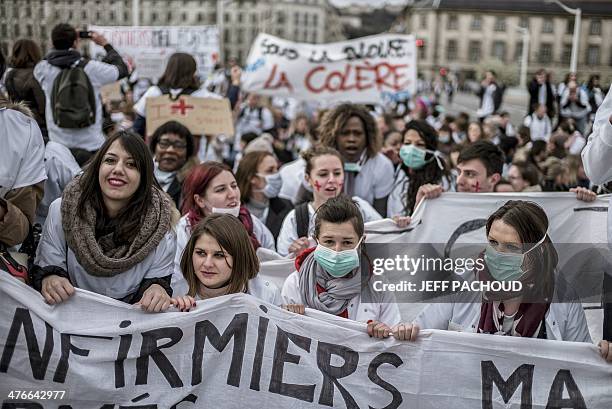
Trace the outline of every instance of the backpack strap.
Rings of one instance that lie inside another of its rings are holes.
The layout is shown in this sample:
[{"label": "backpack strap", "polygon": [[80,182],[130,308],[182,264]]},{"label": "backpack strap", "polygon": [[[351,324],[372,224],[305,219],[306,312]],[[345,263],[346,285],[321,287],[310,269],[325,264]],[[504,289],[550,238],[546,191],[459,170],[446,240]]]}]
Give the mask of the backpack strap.
[{"label": "backpack strap", "polygon": [[295,207],[296,223],[296,229],[298,237],[299,238],[308,236],[309,219],[308,208],[308,202],[305,202]]}]

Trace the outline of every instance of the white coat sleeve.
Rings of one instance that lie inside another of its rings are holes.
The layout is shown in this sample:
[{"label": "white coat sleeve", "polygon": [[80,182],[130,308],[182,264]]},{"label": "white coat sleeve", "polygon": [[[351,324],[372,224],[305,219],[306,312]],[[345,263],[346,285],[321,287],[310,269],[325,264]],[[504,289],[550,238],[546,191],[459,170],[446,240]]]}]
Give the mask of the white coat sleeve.
[{"label": "white coat sleeve", "polygon": [[35,264],[41,267],[51,266],[49,265],[57,266],[67,271],[66,262],[66,251],[67,245],[63,230],[61,214],[60,210],[61,204],[61,198],[56,200],[50,205],[49,210],[40,241],[36,253]]},{"label": "white coat sleeve", "polygon": [[276,251],[275,243],[274,238],[272,234],[268,228],[258,218],[251,216],[253,223],[253,231],[255,235],[261,246],[272,251]]},{"label": "white coat sleeve", "polygon": [[597,112],[593,126],[593,131],[589,137],[588,142],[582,153],[582,158],[586,175],[595,184],[600,185],[612,180],[612,126],[611,122],[612,110],[612,87]]},{"label": "white coat sleeve", "polygon": [[279,255],[286,256],[289,254],[289,247],[294,241],[298,239],[296,231],[296,227],[295,210],[291,210],[286,216],[283,222],[278,236],[277,243],[277,251]]},{"label": "white coat sleeve", "polygon": [[562,341],[581,342],[586,342],[591,343],[592,341],[589,331],[584,310],[581,303],[574,302],[568,304],[568,314],[564,317],[565,321],[565,330],[562,334]]},{"label": "white coat sleeve", "polygon": [[391,193],[393,186],[394,181],[392,175],[394,174],[394,170],[392,162],[387,157],[380,153],[379,152],[380,162],[376,170],[375,180],[374,187],[374,200],[387,197]]},{"label": "white coat sleeve", "polygon": [[164,237],[157,246],[155,250],[153,262],[143,278],[156,278],[165,277],[173,274],[174,270],[174,260],[176,249],[176,233],[171,229]]},{"label": "white coat sleeve", "polygon": [[452,313],[454,305],[453,303],[431,303],[422,310],[414,320],[414,324],[418,325],[422,329],[436,329],[447,330],[449,322],[452,318]]},{"label": "white coat sleeve", "polygon": [[401,315],[398,305],[394,297],[390,296],[384,298],[384,302],[380,304],[379,314],[378,321],[383,323],[391,327],[398,325],[402,322]]},{"label": "white coat sleeve", "polygon": [[305,304],[302,295],[299,290],[298,282],[299,276],[299,272],[295,271],[287,277],[283,285],[281,292],[282,304]]}]

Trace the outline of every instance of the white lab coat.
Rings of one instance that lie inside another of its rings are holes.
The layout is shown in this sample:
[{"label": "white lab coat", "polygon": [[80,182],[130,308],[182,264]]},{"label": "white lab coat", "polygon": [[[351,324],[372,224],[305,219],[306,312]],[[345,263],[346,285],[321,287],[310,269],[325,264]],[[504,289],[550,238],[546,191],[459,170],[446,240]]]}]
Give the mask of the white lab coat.
[{"label": "white lab coat", "polygon": [[[351,299],[348,305],[348,318],[355,321],[364,322],[371,320],[378,321],[386,324],[391,327],[401,323],[401,315],[397,304],[393,296],[390,293],[386,292],[382,294],[382,302],[378,303],[361,303],[361,293]],[[302,294],[299,289],[299,271],[294,271],[285,281],[281,293],[284,304],[306,304]]]},{"label": "white lab coat", "polygon": [[[457,299],[460,294],[462,302],[434,303],[427,305],[414,321],[421,329],[438,329],[465,332],[477,332],[481,311],[482,294],[478,292],[471,292],[468,297],[463,293],[458,293],[450,297]],[[580,342],[592,342],[589,332],[584,311],[580,303],[572,302],[559,303],[553,301],[550,306],[545,318],[547,339]]]},{"label": "white lab coat", "polygon": [[[191,236],[191,227],[188,221],[186,214],[178,221],[176,228],[176,250],[174,260],[174,270],[171,283],[174,293],[179,294],[187,294],[188,286],[183,276],[180,264],[183,252]],[[272,234],[268,229],[257,217],[251,216],[253,221],[253,230],[254,234],[261,246],[270,250],[275,251],[274,238]]]},{"label": "white lab coat", "polygon": [[[612,125],[609,120],[612,115],[612,87],[603,102],[597,111],[593,125],[593,130],[588,140],[587,144],[582,151],[582,158],[586,175],[590,179],[593,184],[601,185],[606,183],[612,179]],[[608,240],[609,246],[612,242],[612,211],[608,211]],[[612,196],[610,205],[612,208]]]},{"label": "white lab coat", "polygon": [[165,277],[173,274],[173,261],[176,244],[176,235],[171,228],[155,249],[148,254],[143,261],[123,272],[111,277],[100,277],[91,275],[81,266],[72,250],[67,245],[62,224],[61,205],[61,198],[56,200],[51,204],[43,230],[42,236],[36,254],[35,264],[43,267],[52,265],[60,267],[68,272],[71,281],[74,287],[84,289],[116,299],[120,299],[137,291],[143,279]]},{"label": "white lab coat", "polygon": [[[404,171],[401,166],[396,169],[394,176],[393,188],[388,200],[387,211],[387,217],[392,218],[395,216],[407,216],[404,211],[404,203],[407,190],[408,190],[410,181],[405,171]],[[454,184],[445,177],[444,177],[438,183],[442,185],[444,192],[455,191]]]},{"label": "white lab coat", "polygon": [[[279,255],[286,256],[289,254],[289,248],[292,243],[299,238],[297,232],[297,223],[295,209],[287,213],[280,230],[277,242],[277,251]],[[382,219],[381,215],[366,201],[356,196],[355,195],[352,199],[356,202],[362,214],[365,223]],[[314,217],[315,211],[310,202],[308,206],[309,220],[309,225],[308,227],[309,237],[314,237]]]}]

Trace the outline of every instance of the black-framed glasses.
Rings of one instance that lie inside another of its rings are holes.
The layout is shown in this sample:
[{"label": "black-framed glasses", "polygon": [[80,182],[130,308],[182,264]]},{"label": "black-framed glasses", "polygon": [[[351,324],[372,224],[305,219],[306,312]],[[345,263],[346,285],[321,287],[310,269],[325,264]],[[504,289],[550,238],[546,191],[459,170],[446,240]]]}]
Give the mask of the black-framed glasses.
[{"label": "black-framed glasses", "polygon": [[158,142],[158,146],[163,149],[167,149],[171,146],[178,150],[182,150],[186,149],[187,145],[185,142],[181,141],[172,141],[163,139]]}]

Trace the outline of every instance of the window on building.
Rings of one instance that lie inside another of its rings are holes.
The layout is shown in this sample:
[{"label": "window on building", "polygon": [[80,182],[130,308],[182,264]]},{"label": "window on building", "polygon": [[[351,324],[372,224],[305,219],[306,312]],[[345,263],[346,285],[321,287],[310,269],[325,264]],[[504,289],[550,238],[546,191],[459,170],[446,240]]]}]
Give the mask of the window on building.
[{"label": "window on building", "polygon": [[294,25],[297,26],[300,24],[300,14],[301,13],[297,12],[293,14],[294,21]]},{"label": "window on building", "polygon": [[481,30],[482,28],[482,17],[480,16],[473,16],[472,19],[470,26],[470,29],[473,30]]},{"label": "window on building", "polygon": [[505,62],[506,58],[506,43],[503,41],[494,41],[492,44],[491,56],[503,62]]},{"label": "window on building", "polygon": [[27,17],[31,17],[31,6],[30,8],[29,6],[25,8],[25,16]]},{"label": "window on building", "polygon": [[550,43],[541,43],[540,45],[539,58],[539,62],[542,63],[550,63],[552,60],[552,44]]},{"label": "window on building", "polygon": [[572,45],[570,44],[564,44],[562,48],[561,59],[561,63],[565,65],[570,64],[571,59],[571,55]]},{"label": "window on building", "polygon": [[33,30],[32,25],[28,24],[26,26],[26,34],[29,38],[33,37]]},{"label": "window on building", "polygon": [[113,22],[115,21],[115,13],[114,11],[110,11],[109,16],[110,21]]},{"label": "window on building", "polygon": [[545,18],[543,21],[542,29],[542,33],[553,33],[554,29],[553,20],[552,18]]},{"label": "window on building", "polygon": [[156,12],[152,12],[151,15],[151,20],[152,22],[156,22],[158,18],[158,16]]},{"label": "window on building", "polygon": [[167,12],[166,21],[170,22],[172,20],[173,14],[172,16],[172,11],[169,11]]},{"label": "window on building", "polygon": [[59,10],[55,10],[54,17],[57,20],[59,20],[61,15],[60,16],[60,12]]},{"label": "window on building", "polygon": [[281,11],[280,11],[276,13],[276,22],[279,24],[284,24],[285,22],[285,13]]},{"label": "window on building", "polygon": [[523,16],[519,18],[519,27],[525,28],[529,28],[529,19],[530,18]]},{"label": "window on building", "polygon": [[589,34],[590,35],[598,36],[602,34],[601,33],[602,23],[600,19],[592,19],[590,23]]},{"label": "window on building", "polygon": [[506,21],[505,17],[497,16],[499,17],[496,17],[494,25],[494,30],[499,32],[503,32],[506,31]]},{"label": "window on building", "polygon": [[447,30],[457,30],[458,28],[458,19],[457,15],[450,15],[448,16],[447,25]]},{"label": "window on building", "polygon": [[8,55],[8,43],[6,42],[2,42],[1,46],[2,50],[5,55]]},{"label": "window on building", "polygon": [[242,50],[238,50],[237,53],[237,59],[239,64],[242,64],[242,60],[243,54]]},{"label": "window on building", "polygon": [[294,41],[298,41],[299,32],[298,28],[295,28],[294,31],[293,35],[293,39]]},{"label": "window on building", "polygon": [[3,36],[1,37],[7,38],[8,36],[7,28],[6,24],[2,24],[1,26],[0,24],[0,34]]},{"label": "window on building", "polygon": [[182,12],[181,15],[181,22],[188,22],[188,16],[186,12]]},{"label": "window on building", "polygon": [[276,35],[280,37],[284,37],[284,31],[283,27],[277,27],[276,31]]},{"label": "window on building", "polygon": [[237,31],[237,37],[236,41],[240,44],[242,44],[244,41],[244,30],[243,28],[239,28]]},{"label": "window on building", "polygon": [[610,51],[609,64],[607,65],[612,66],[612,48],[611,46]]},{"label": "window on building", "polygon": [[318,14],[313,14],[313,25],[316,27],[318,24]]},{"label": "window on building", "polygon": [[197,15],[197,21],[201,23],[203,21],[204,17],[202,12],[198,12]]},{"label": "window on building", "polygon": [[82,20],[86,20],[87,18],[87,12],[86,10],[82,10],[81,14],[81,18]]},{"label": "window on building", "polygon": [[568,18],[566,25],[566,29],[565,33],[570,35],[573,34],[574,30],[574,25],[575,21],[574,18],[570,18],[569,20]]},{"label": "window on building", "polygon": [[237,16],[237,19],[238,23],[242,23],[243,21],[243,13],[241,12],[239,12]]},{"label": "window on building", "polygon": [[250,16],[250,19],[252,24],[256,24],[257,22],[257,15],[256,13],[252,13]]},{"label": "window on building", "polygon": [[225,28],[224,31],[224,42],[230,43],[231,41],[231,31],[227,28]]},{"label": "window on building", "polygon": [[229,13],[224,13],[224,22],[226,23],[230,21],[230,17]]},{"label": "window on building", "polygon": [[6,15],[4,6],[2,5],[0,8],[0,18],[5,18]]},{"label": "window on building", "polygon": [[14,27],[14,35],[17,37],[21,36],[20,35],[20,28],[19,24],[15,24]]},{"label": "window on building", "polygon": [[589,45],[587,51],[587,55],[586,64],[591,66],[595,66],[600,65],[600,47],[597,45]]},{"label": "window on building", "polygon": [[69,21],[73,19],[74,15],[73,16],[73,11],[71,10],[69,10],[68,15],[68,19]]},{"label": "window on building", "polygon": [[427,28],[427,14],[424,12],[423,12],[419,15],[420,19],[420,28],[423,29]]},{"label": "window on building", "polygon": [[453,61],[457,59],[458,50],[457,41],[458,40],[448,40],[447,45],[447,56],[446,54],[447,61]]},{"label": "window on building", "polygon": [[469,42],[468,51],[468,58],[470,62],[476,62],[480,61],[481,57],[481,42],[479,41],[473,40]]},{"label": "window on building", "polygon": [[128,11],[124,11],[123,14],[123,21],[126,22],[129,20],[129,15]]},{"label": "window on building", "polygon": [[514,59],[516,61],[521,61],[523,49],[523,42],[521,41],[519,42],[517,42],[515,46]]},{"label": "window on building", "polygon": [[252,28],[251,31],[251,40],[255,38],[257,36],[258,32],[257,28]]}]

